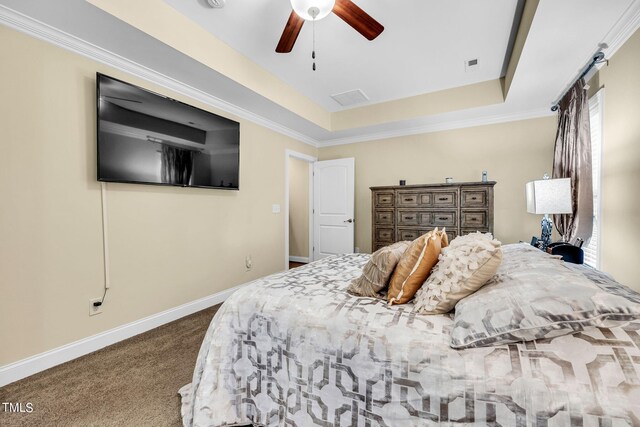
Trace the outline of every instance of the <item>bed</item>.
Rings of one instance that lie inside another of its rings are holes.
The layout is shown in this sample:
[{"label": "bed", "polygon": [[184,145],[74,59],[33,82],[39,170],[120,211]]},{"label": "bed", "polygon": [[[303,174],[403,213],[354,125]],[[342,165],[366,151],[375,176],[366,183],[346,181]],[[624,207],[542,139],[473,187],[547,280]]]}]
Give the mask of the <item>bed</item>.
[{"label": "bed", "polygon": [[[256,280],[234,293],[217,312],[207,332],[199,354],[192,382],[181,389],[184,426],[227,426],[248,424],[270,426],[409,426],[482,424],[499,426],[609,426],[640,425],[640,321],[634,320],[612,328],[588,328],[576,333],[548,339],[458,350],[449,347],[453,318],[452,314],[429,316],[415,314],[412,303],[389,307],[384,300],[352,296],[345,291],[350,281],[358,276],[370,255],[352,254],[326,258],[302,267]],[[581,266],[575,268],[603,289],[618,285],[606,274]]]}]

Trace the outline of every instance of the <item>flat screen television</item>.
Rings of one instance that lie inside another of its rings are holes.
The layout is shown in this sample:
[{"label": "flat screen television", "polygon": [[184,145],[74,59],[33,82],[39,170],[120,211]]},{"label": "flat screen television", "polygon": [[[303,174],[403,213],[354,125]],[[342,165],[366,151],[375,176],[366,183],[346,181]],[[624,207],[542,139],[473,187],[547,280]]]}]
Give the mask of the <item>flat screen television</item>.
[{"label": "flat screen television", "polygon": [[113,78],[97,73],[97,131],[98,156],[97,181],[227,189],[239,190],[239,123]]}]

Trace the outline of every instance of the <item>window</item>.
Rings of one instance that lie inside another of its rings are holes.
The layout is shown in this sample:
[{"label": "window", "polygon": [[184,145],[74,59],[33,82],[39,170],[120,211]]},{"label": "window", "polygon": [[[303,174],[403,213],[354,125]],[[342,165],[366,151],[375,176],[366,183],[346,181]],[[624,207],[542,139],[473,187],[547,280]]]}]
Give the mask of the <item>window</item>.
[{"label": "window", "polygon": [[593,207],[594,211],[593,224],[593,233],[588,245],[584,247],[585,263],[595,268],[599,268],[600,262],[601,232],[601,168],[603,133],[603,101],[604,89],[600,89],[589,101],[591,140],[593,181]]}]

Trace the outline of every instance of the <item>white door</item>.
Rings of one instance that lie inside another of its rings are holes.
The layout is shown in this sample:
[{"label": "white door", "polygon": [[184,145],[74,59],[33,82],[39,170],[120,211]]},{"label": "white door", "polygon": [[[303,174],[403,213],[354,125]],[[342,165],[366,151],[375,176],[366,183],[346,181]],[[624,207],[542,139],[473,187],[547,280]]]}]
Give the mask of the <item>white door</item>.
[{"label": "white door", "polygon": [[354,158],[314,162],[314,238],[313,259],[317,260],[335,254],[353,253],[354,248]]}]

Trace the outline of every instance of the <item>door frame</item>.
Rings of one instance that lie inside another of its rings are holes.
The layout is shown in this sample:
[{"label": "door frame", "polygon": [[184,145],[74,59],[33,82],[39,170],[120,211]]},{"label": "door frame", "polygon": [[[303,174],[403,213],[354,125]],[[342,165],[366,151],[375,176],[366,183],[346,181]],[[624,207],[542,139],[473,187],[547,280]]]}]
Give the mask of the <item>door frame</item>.
[{"label": "door frame", "polygon": [[284,222],[284,234],[285,238],[284,253],[284,264],[285,270],[289,270],[289,258],[290,254],[289,241],[289,207],[290,203],[289,190],[289,159],[293,158],[307,162],[309,171],[309,242],[309,262],[313,261],[313,199],[314,196],[313,191],[314,187],[313,180],[313,164],[317,161],[317,157],[308,155],[288,149],[285,149],[285,181]]}]

